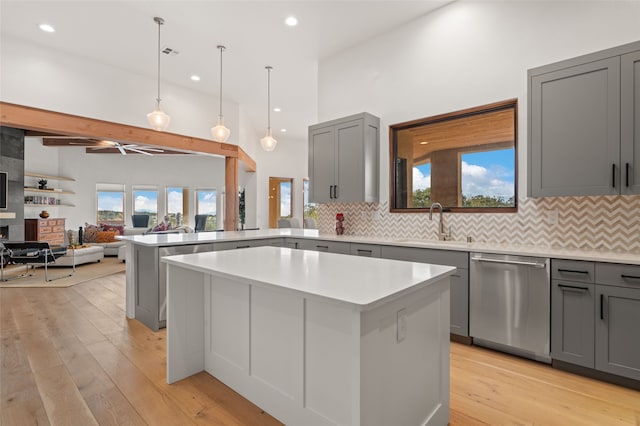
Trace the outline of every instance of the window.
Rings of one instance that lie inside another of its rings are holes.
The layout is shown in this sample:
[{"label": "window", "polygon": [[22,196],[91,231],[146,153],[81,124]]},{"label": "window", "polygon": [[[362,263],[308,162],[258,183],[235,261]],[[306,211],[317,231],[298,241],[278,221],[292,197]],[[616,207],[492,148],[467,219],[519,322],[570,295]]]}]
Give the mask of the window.
[{"label": "window", "polygon": [[214,189],[196,189],[196,214],[205,214],[209,215],[206,223],[205,230],[209,231],[217,229],[217,191]]},{"label": "window", "polygon": [[318,205],[315,203],[309,203],[309,179],[303,179],[303,220],[309,219],[313,219],[317,224],[318,220]]},{"label": "window", "polygon": [[97,223],[103,222],[118,223],[124,223],[124,201],[125,197],[124,190],[124,185],[116,184],[97,184],[96,195],[97,193]]},{"label": "window", "polygon": [[279,183],[280,187],[279,191],[280,195],[280,205],[279,218],[292,218],[292,207],[291,203],[292,197],[291,189],[292,183],[291,181],[283,181]]},{"label": "window", "polygon": [[149,226],[154,226],[158,224],[158,193],[157,189],[151,187],[135,186],[133,189],[133,214],[145,214],[149,216]]},{"label": "window", "polygon": [[515,212],[517,205],[517,150],[517,101],[515,99],[390,126],[392,150],[391,163],[391,212],[423,212],[435,201],[454,212]]},{"label": "window", "polygon": [[185,222],[185,217],[188,213],[187,205],[188,197],[187,189],[182,187],[166,187],[166,213],[169,217],[172,226],[177,226]]}]

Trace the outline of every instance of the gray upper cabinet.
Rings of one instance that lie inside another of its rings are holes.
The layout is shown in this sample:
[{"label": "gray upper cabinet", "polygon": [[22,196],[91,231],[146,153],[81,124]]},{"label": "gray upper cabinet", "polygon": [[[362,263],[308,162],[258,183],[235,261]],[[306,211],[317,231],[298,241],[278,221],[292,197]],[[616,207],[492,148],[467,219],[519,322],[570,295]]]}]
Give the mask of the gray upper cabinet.
[{"label": "gray upper cabinet", "polygon": [[640,111],[634,110],[638,97],[638,55],[640,41],[616,48],[529,70],[529,94],[528,129],[529,133],[528,172],[528,192],[531,197],[555,196],[602,195],[639,193],[640,186],[633,188],[634,176],[634,157],[638,155],[640,141],[633,127],[638,127]]},{"label": "gray upper cabinet", "polygon": [[377,202],[379,198],[378,182],[379,168],[379,118],[367,113],[359,114],[315,125],[309,127],[309,168],[310,188],[309,197],[311,202],[323,203],[334,202]]},{"label": "gray upper cabinet", "polygon": [[623,180],[621,186],[623,194],[640,194],[640,51],[621,56],[621,106],[621,163]]}]

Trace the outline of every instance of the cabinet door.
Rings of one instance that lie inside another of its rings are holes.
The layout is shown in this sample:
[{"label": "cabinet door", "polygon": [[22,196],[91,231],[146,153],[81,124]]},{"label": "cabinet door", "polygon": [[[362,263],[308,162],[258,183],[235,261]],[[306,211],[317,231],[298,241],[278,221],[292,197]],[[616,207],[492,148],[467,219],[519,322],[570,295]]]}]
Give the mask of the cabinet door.
[{"label": "cabinet door", "polygon": [[596,285],[596,310],[597,314],[596,321],[596,369],[634,379],[640,381],[640,288],[630,288],[601,285]]},{"label": "cabinet door", "polygon": [[330,241],[310,239],[303,239],[298,241],[297,249],[299,249],[342,254],[350,254],[350,243],[344,242]]},{"label": "cabinet door", "polygon": [[530,76],[530,112],[529,191],[531,196],[606,195],[620,193],[620,172],[619,168],[620,146],[620,61],[619,56],[555,71]]},{"label": "cabinet door", "polygon": [[467,269],[458,269],[454,274],[450,276],[450,333],[456,334],[462,336],[469,336],[469,274]]},{"label": "cabinet door", "polygon": [[551,294],[551,357],[555,359],[587,367],[594,368],[595,352],[595,284],[553,280]]},{"label": "cabinet door", "polygon": [[334,170],[335,152],[335,133],[333,127],[325,127],[323,128],[311,130],[309,136],[309,175],[310,179],[309,198],[309,202],[324,203],[333,201],[333,195],[332,188],[334,184],[335,174]]},{"label": "cabinet door", "polygon": [[640,194],[640,51],[622,55],[621,64],[621,157],[622,179],[622,194]]},{"label": "cabinet door", "polygon": [[364,120],[359,119],[337,125],[335,129],[336,143],[335,159],[336,169],[335,182],[336,186],[335,193],[335,201],[342,202],[364,202],[364,178],[365,174],[364,165],[364,147],[363,143],[364,133]]},{"label": "cabinet door", "polygon": [[414,248],[394,246],[381,246],[381,258],[427,263],[439,264],[458,267],[458,269],[450,279],[450,332],[458,335],[465,336],[469,336],[469,283],[468,256],[468,252],[458,252],[443,250]]}]

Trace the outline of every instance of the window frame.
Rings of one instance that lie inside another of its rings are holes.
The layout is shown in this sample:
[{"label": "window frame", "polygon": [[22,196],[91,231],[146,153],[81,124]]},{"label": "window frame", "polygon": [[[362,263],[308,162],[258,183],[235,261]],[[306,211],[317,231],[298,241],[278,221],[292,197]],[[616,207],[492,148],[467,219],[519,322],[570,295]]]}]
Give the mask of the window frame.
[{"label": "window frame", "polygon": [[[218,210],[218,198],[220,195],[216,188],[207,187],[195,188],[195,215],[202,214],[210,214],[208,213],[201,213],[199,209],[199,192],[214,192],[215,196],[216,214],[212,215],[215,219],[215,225],[213,229],[209,229],[209,227],[205,227],[205,231],[213,231],[217,230],[219,225],[222,223],[219,221],[220,217]],[[209,221],[207,219],[207,224]]]},{"label": "window frame", "polygon": [[518,209],[518,100],[516,98],[444,114],[391,125],[389,127],[389,212],[394,213],[424,213],[429,211],[429,207],[417,207],[399,208],[395,207],[395,191],[396,187],[395,164],[397,157],[398,131],[434,123],[443,122],[485,113],[508,109],[513,109],[514,129],[514,207],[474,207],[444,206],[446,212],[463,213],[516,213]]},{"label": "window frame", "polygon": [[[125,184],[102,184],[98,183],[96,186],[96,224],[102,223],[121,224],[125,225],[126,221],[126,199]],[[122,195],[122,220],[116,220],[100,219],[99,216],[100,209],[99,208],[99,198],[100,193],[117,193]]]},{"label": "window frame", "polygon": [[[160,195],[159,190],[157,186],[149,185],[132,185],[131,190],[132,199],[131,202],[132,214],[149,214],[149,228],[157,225],[161,222],[160,209],[159,200],[160,202]],[[139,212],[136,211],[136,192],[155,192],[156,196],[156,202],[155,223],[153,219],[153,215],[148,212],[141,211]]]}]

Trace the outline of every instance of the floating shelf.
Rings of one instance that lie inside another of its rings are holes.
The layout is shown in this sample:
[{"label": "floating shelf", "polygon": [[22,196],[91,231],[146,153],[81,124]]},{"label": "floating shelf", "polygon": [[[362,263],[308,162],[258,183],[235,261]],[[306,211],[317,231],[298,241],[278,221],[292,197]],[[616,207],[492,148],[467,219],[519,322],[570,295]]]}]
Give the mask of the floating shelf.
[{"label": "floating shelf", "polygon": [[64,206],[71,207],[75,207],[75,205],[71,204],[64,203],[56,204],[45,204],[29,203],[25,203],[24,205],[25,207],[30,206],[43,207],[57,207]]},{"label": "floating shelf", "polygon": [[25,176],[54,180],[65,181],[75,181],[75,179],[71,178],[42,174],[30,172],[25,172],[24,175]]},{"label": "floating shelf", "polygon": [[75,192],[63,190],[62,191],[58,190],[48,189],[43,189],[28,187],[24,187],[25,192],[26,191],[33,192],[38,192],[52,194],[75,194]]}]

